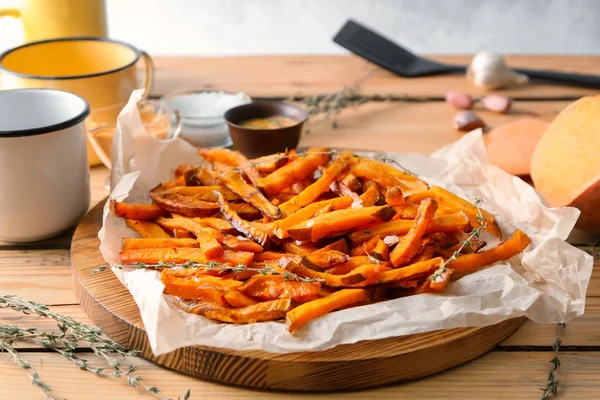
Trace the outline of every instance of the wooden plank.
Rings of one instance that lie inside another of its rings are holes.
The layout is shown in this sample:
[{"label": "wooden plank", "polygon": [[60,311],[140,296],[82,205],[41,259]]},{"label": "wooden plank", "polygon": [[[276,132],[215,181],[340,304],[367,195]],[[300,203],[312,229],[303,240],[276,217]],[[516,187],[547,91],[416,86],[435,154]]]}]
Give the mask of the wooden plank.
[{"label": "wooden plank", "polygon": [[76,300],[73,291],[69,253],[69,249],[60,249],[56,250],[24,250],[0,251],[0,293],[17,295],[23,298],[50,305],[67,304],[75,304]]},{"label": "wooden plank", "polygon": [[[254,97],[273,97],[306,96],[337,91],[362,79],[373,69],[375,70],[362,87],[363,94],[442,98],[447,91],[458,90],[476,94],[485,93],[461,76],[451,75],[404,79],[371,64],[356,56],[318,56],[285,55],[281,56],[213,57],[156,57],[154,61],[156,68],[155,82],[152,95],[157,97],[181,91],[194,90],[216,90],[243,91]],[[598,74],[599,56],[506,56],[509,66],[517,67],[554,69],[560,71]],[[596,94],[598,90],[553,85],[531,83],[525,87],[498,91],[516,98],[571,98],[589,94]],[[431,56],[436,60],[456,64],[468,64],[473,56]]]},{"label": "wooden plank", "polygon": [[[167,370],[142,359],[134,361],[138,368],[136,373],[141,376],[146,384],[160,388],[162,395],[174,398],[191,388],[191,399],[242,399],[246,400],[279,399],[364,399],[392,400],[400,397],[409,399],[458,398],[466,400],[495,399],[538,399],[541,393],[539,388],[545,385],[549,361],[553,355],[549,352],[492,352],[460,367],[426,378],[405,384],[363,391],[333,394],[307,394],[255,391],[212,383]],[[102,379],[79,369],[57,355],[46,353],[27,353],[22,356],[36,367],[42,380],[52,386],[54,397],[83,400],[103,398],[114,400],[126,400],[132,398],[149,398],[141,390],[131,389],[125,380]],[[599,352],[575,352],[561,354],[562,370],[560,385],[560,399],[596,399],[600,397],[600,387],[597,378],[600,373]],[[0,357],[0,399],[38,400],[40,396],[21,369],[14,366],[7,357]],[[93,360],[94,355],[79,354]]]},{"label": "wooden plank", "polygon": [[[429,153],[461,138],[465,134],[452,129],[452,120],[457,111],[443,102],[371,102],[357,107],[344,109],[337,119],[338,128],[333,128],[331,120],[326,120],[322,115],[310,120],[300,143],[301,146],[326,146],[379,151]],[[536,116],[544,120],[551,121],[569,102],[562,101],[552,102],[528,101],[515,102],[513,110],[508,114],[498,114],[477,109],[475,110],[490,127],[525,116]]]}]

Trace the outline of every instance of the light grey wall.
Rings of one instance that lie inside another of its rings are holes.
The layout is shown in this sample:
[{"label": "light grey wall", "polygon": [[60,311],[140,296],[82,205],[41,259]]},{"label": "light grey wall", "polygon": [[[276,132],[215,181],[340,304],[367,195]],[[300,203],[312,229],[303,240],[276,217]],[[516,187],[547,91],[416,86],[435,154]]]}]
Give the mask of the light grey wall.
[{"label": "light grey wall", "polygon": [[[600,0],[106,0],[108,12],[109,30],[112,37],[127,41],[156,55],[217,55],[303,53],[344,53],[343,49],[331,42],[331,38],[347,18],[351,17],[363,22],[417,52],[426,53],[472,53],[486,48],[504,53],[600,54]],[[20,41],[17,22],[4,19],[0,21],[0,50],[16,44]],[[20,0],[0,0],[0,5],[13,4]]]}]

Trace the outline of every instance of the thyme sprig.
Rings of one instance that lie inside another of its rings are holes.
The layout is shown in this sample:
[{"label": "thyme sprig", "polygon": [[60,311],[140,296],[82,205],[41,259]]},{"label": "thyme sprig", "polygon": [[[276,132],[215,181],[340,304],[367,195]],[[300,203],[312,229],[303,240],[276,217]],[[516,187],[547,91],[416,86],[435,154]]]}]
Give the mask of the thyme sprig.
[{"label": "thyme sprig", "polygon": [[[10,355],[17,366],[22,368],[30,378],[34,386],[40,389],[47,400],[55,399],[49,394],[51,387],[42,381],[34,367],[27,361],[21,358],[14,346],[16,342],[26,342],[53,350],[81,369],[99,376],[118,378],[126,377],[130,386],[134,388],[140,387],[157,398],[164,400],[172,400],[160,395],[160,391],[157,387],[148,385],[144,382],[142,377],[134,373],[138,368],[134,365],[123,365],[121,358],[134,357],[141,353],[137,350],[129,350],[117,343],[105,337],[99,328],[80,323],[68,316],[53,312],[46,306],[37,302],[24,300],[16,296],[2,295],[0,299],[0,308],[6,308],[26,314],[36,314],[42,317],[53,319],[56,323],[58,331],[41,331],[35,328],[24,329],[14,325],[0,325],[0,352],[6,351]],[[91,348],[94,353],[104,365],[99,367],[93,367],[88,360],[80,357],[75,351],[79,343],[83,343]],[[187,400],[191,396],[188,389],[180,399]]]},{"label": "thyme sprig", "polygon": [[553,358],[549,361],[550,365],[550,368],[546,385],[546,387],[539,389],[543,392],[540,400],[545,400],[552,396],[557,396],[558,392],[559,377],[559,373],[561,364],[559,357],[559,353],[562,342],[561,338],[561,334],[564,329],[566,329],[566,324],[560,322],[557,326],[557,335],[552,347],[554,353]]},{"label": "thyme sprig", "polygon": [[483,229],[484,231],[488,226],[487,220],[483,215],[481,210],[481,206],[483,203],[483,199],[479,197],[475,197],[474,204],[477,209],[477,214],[475,217],[475,219],[478,224],[478,226],[472,230],[467,238],[460,242],[460,246],[443,264],[430,278],[433,282],[434,281],[445,273],[448,265],[454,260],[459,257],[462,251],[467,247],[471,245],[473,239],[479,238]]},{"label": "thyme sprig", "polygon": [[261,275],[281,275],[286,281],[290,280],[304,282],[315,282],[322,281],[322,279],[306,277],[300,276],[290,271],[273,268],[265,264],[262,268],[251,267],[243,264],[232,266],[215,261],[201,262],[188,261],[183,263],[165,263],[161,261],[155,264],[137,262],[130,265],[122,265],[110,266],[104,265],[92,270],[92,273],[99,273],[104,271],[109,268],[115,268],[120,270],[127,269],[153,269],[157,270],[179,268],[205,268],[208,270],[223,273],[240,273],[246,271],[254,271]]}]

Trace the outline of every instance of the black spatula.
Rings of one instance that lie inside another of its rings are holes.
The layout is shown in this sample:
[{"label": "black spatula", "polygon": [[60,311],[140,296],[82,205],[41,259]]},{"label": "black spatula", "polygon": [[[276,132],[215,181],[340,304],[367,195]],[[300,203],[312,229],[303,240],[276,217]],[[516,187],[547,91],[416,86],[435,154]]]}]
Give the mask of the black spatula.
[{"label": "black spatula", "polygon": [[[466,66],[439,63],[416,55],[367,28],[350,19],[332,40],[354,53],[379,66],[403,77],[416,77],[432,75],[460,73],[465,73]],[[600,76],[516,68],[511,68],[515,71],[528,75],[530,79],[539,79],[569,85],[593,88],[600,88]]]}]

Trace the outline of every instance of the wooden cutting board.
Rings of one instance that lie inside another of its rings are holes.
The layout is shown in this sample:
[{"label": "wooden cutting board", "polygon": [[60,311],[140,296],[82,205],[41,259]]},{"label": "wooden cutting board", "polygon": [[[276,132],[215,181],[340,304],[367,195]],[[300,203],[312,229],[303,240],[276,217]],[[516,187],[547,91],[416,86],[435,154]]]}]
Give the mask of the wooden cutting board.
[{"label": "wooden cutting board", "polygon": [[510,336],[525,322],[524,318],[514,319],[486,327],[461,328],[338,346],[327,351],[286,354],[276,354],[259,351],[236,351],[219,348],[196,346],[182,348],[168,354],[156,357],[152,354],[137,306],[128,291],[110,270],[99,274],[92,274],[91,270],[105,263],[99,251],[98,232],[102,224],[102,209],[105,202],[101,202],[84,217],[75,231],[71,248],[72,268],[75,284],[75,293],[81,305],[93,322],[113,339],[128,348],[141,350],[141,356],[165,367],[204,379],[230,384],[263,389],[305,391],[354,390],[416,379],[462,364],[491,350],[494,346]]}]

